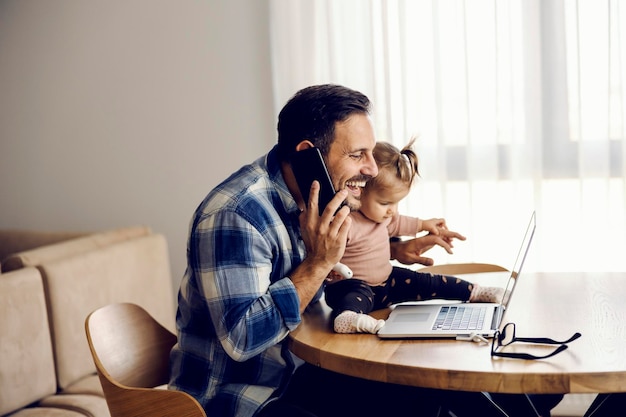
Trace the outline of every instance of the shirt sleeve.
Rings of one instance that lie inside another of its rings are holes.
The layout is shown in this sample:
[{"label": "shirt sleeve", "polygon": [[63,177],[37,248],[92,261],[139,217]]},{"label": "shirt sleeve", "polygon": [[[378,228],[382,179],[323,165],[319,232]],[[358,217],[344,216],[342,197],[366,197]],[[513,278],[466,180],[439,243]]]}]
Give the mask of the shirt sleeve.
[{"label": "shirt sleeve", "polygon": [[190,246],[190,259],[201,292],[209,308],[212,323],[216,334],[226,352],[235,360],[244,361],[266,350],[286,337],[289,331],[295,329],[301,321],[297,291],[280,264],[276,239],[272,240],[266,230],[262,230],[249,219],[229,211],[222,211],[204,219],[193,231],[193,242]]},{"label": "shirt sleeve", "polygon": [[422,220],[418,218],[396,214],[392,217],[388,227],[389,232],[389,236],[414,236],[422,230]]}]

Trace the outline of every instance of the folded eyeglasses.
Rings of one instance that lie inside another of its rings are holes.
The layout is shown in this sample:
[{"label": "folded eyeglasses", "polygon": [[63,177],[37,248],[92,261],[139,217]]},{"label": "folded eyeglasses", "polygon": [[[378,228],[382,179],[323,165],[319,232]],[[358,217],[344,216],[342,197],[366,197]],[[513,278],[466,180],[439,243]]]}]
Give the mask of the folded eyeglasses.
[{"label": "folded eyeglasses", "polygon": [[[503,330],[498,330],[495,334],[492,341],[491,352],[491,357],[500,357],[533,360],[534,359],[545,359],[556,355],[562,352],[568,348],[567,344],[581,337],[581,334],[577,332],[566,340],[559,341],[549,338],[538,337],[540,338],[516,337],[515,330],[515,323],[511,322],[504,325]],[[498,349],[511,345],[516,342],[531,343],[537,344],[560,345],[550,353],[545,355],[535,355],[526,353],[510,352],[504,352]]]}]

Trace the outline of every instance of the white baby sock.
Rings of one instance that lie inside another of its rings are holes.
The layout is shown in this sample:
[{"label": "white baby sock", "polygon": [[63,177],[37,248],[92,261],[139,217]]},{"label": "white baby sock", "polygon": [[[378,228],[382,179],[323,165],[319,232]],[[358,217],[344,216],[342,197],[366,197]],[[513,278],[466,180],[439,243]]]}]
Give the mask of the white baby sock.
[{"label": "white baby sock", "polygon": [[370,315],[348,311],[344,311],[337,316],[334,321],[334,330],[338,333],[370,333],[375,334],[384,326],[385,321],[381,319],[376,319]]},{"label": "white baby sock", "polygon": [[501,302],[504,292],[504,288],[498,287],[485,287],[474,284],[470,295],[469,302],[478,302],[497,303]]}]

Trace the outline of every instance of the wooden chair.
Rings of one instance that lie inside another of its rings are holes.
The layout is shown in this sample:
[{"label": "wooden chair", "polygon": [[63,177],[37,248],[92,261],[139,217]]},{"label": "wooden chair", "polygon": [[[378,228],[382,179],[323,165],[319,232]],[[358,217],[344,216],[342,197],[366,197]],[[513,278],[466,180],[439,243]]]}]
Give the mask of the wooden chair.
[{"label": "wooden chair", "polygon": [[473,273],[492,272],[508,271],[507,269],[498,265],[485,263],[454,263],[450,264],[443,264],[425,267],[417,270],[420,272],[427,272],[437,274],[453,275]]},{"label": "wooden chair", "polygon": [[146,417],[151,416],[172,417],[206,417],[204,410],[192,396],[184,392],[164,389],[169,379],[169,356],[170,350],[177,340],[176,336],[157,322],[149,313],[139,306],[131,303],[109,304],[96,310],[86,318],[85,325],[88,343],[105,396],[111,417]]}]

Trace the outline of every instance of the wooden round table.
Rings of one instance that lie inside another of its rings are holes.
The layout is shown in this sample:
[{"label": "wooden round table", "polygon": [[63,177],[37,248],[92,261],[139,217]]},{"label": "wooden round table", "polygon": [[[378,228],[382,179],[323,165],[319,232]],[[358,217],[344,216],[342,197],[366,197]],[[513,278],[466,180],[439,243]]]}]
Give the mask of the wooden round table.
[{"label": "wooden round table", "polygon": [[[335,334],[329,324],[330,310],[323,301],[311,306],[303,316],[302,324],[289,336],[290,349],[298,356],[308,362],[336,372],[378,381],[441,389],[511,393],[609,393],[626,391],[626,281],[625,273],[526,273],[519,282],[504,320],[516,322],[518,336],[565,339],[577,332],[582,333],[582,337],[571,343],[566,351],[548,359],[526,360],[490,357],[490,344],[449,340],[383,340],[372,334]],[[552,350],[554,346],[534,346],[516,343],[514,347],[517,351],[539,354]],[[390,310],[380,310],[371,314],[379,318],[386,318]]]}]

